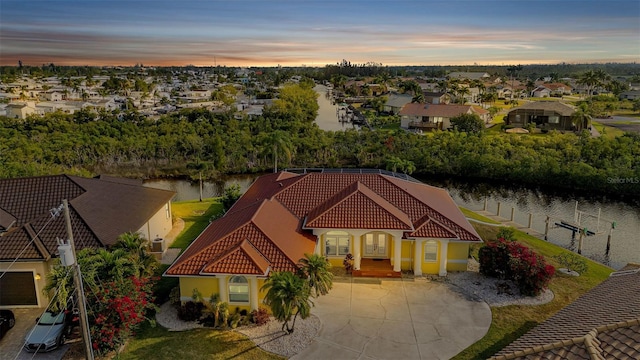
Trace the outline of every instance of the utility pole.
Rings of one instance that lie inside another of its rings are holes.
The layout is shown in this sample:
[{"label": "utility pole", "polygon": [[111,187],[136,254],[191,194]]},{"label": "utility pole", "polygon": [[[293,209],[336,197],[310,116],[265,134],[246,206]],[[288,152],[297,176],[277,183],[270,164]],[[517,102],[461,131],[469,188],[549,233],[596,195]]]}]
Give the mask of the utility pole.
[{"label": "utility pole", "polygon": [[86,309],[86,300],[84,294],[83,285],[81,275],[81,270],[77,260],[72,230],[69,208],[67,199],[63,199],[63,203],[67,234],[68,238],[68,244],[71,248],[74,260],[72,266],[74,270],[74,284],[76,288],[79,305],[80,325],[82,332],[83,341],[85,346],[85,356],[87,360],[94,360],[94,356],[89,329],[89,324]]}]

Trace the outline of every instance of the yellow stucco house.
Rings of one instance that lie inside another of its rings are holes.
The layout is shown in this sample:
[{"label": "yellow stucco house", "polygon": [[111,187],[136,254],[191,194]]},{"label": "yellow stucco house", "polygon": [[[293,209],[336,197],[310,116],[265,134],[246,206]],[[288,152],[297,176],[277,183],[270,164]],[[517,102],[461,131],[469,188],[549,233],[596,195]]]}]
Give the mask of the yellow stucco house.
[{"label": "yellow stucco house", "polygon": [[353,254],[355,275],[366,262],[376,261],[383,266],[387,265],[389,273],[398,275],[403,271],[413,271],[414,275],[431,274],[445,276],[448,271],[466,271],[469,245],[482,241],[446,191],[397,174],[365,170],[349,172],[324,170],[320,172],[298,173],[284,171],[259,177],[223,217],[211,223],[207,228],[174,262],[163,276],[179,277],[181,300],[189,301],[195,288],[206,298],[216,293],[233,307],[249,310],[257,309],[264,295],[260,289],[271,271],[295,271],[299,260],[308,252],[325,255],[334,266],[342,266],[346,254]]}]

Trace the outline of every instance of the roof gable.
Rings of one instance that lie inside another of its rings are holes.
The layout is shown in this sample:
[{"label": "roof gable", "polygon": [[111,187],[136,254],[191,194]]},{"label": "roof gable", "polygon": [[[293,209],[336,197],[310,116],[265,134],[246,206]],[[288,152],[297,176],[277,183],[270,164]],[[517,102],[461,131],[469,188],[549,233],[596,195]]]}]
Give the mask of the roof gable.
[{"label": "roof gable", "polygon": [[473,112],[473,107],[470,105],[461,105],[439,104],[408,103],[400,110],[399,115],[403,116],[422,116],[429,117],[433,116],[440,117],[445,117],[449,118]]},{"label": "roof gable", "polygon": [[356,181],[309,212],[306,223],[304,228],[376,229],[405,230],[413,230],[412,222],[407,215],[360,182]]},{"label": "roof gable", "polygon": [[[296,270],[296,262],[306,253],[312,253],[315,246],[315,240],[313,236],[300,231],[300,221],[275,201],[263,200],[250,206],[226,215],[210,224],[205,230],[183,253],[166,272],[167,275],[196,275],[201,273],[210,262],[222,254],[232,250],[244,241],[249,241],[266,260],[273,271],[291,271]],[[272,221],[275,217],[279,221]]]},{"label": "roof gable", "polygon": [[219,273],[236,274],[259,275],[266,275],[268,271],[270,263],[262,255],[247,239],[237,244],[219,256],[214,258],[202,268],[201,274],[212,274]]}]

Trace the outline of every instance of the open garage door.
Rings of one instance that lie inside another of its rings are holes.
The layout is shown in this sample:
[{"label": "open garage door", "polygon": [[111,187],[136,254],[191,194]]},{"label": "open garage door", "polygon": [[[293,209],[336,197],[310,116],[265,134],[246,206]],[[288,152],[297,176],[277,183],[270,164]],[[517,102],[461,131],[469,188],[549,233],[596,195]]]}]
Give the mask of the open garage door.
[{"label": "open garage door", "polygon": [[14,272],[8,271],[0,280],[0,306],[6,306],[38,305],[33,272]]}]

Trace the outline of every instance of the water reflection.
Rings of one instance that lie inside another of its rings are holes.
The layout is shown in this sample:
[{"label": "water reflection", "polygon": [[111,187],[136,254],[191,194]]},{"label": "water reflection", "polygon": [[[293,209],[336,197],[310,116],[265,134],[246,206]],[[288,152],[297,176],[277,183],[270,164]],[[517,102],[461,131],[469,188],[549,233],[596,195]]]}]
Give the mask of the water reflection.
[{"label": "water reflection", "polygon": [[[514,222],[528,226],[530,213],[532,220],[532,229],[540,233],[544,233],[546,216],[550,217],[549,241],[569,249],[576,251],[578,234],[572,237],[572,231],[555,225],[556,222],[566,221],[573,223],[577,201],[579,210],[591,215],[582,215],[580,226],[597,233],[596,235],[584,237],[582,254],[597,261],[607,264],[616,269],[620,268],[631,262],[640,262],[640,204],[636,202],[626,202],[610,199],[604,196],[585,197],[581,195],[543,189],[450,180],[421,178],[421,181],[436,186],[447,188],[456,203],[472,210],[483,210],[487,198],[487,211],[494,215],[500,210],[499,216],[509,219],[513,208]],[[607,237],[611,228],[611,221],[615,221],[609,256],[606,257]],[[599,211],[601,215],[599,222],[597,216]]]},{"label": "water reflection", "polygon": [[317,100],[319,107],[318,114],[315,121],[318,125],[320,129],[328,131],[337,131],[355,128],[353,124],[346,122],[339,122],[337,114],[339,110],[339,106],[333,103],[330,91],[325,85],[316,85],[314,89],[319,95]]}]

